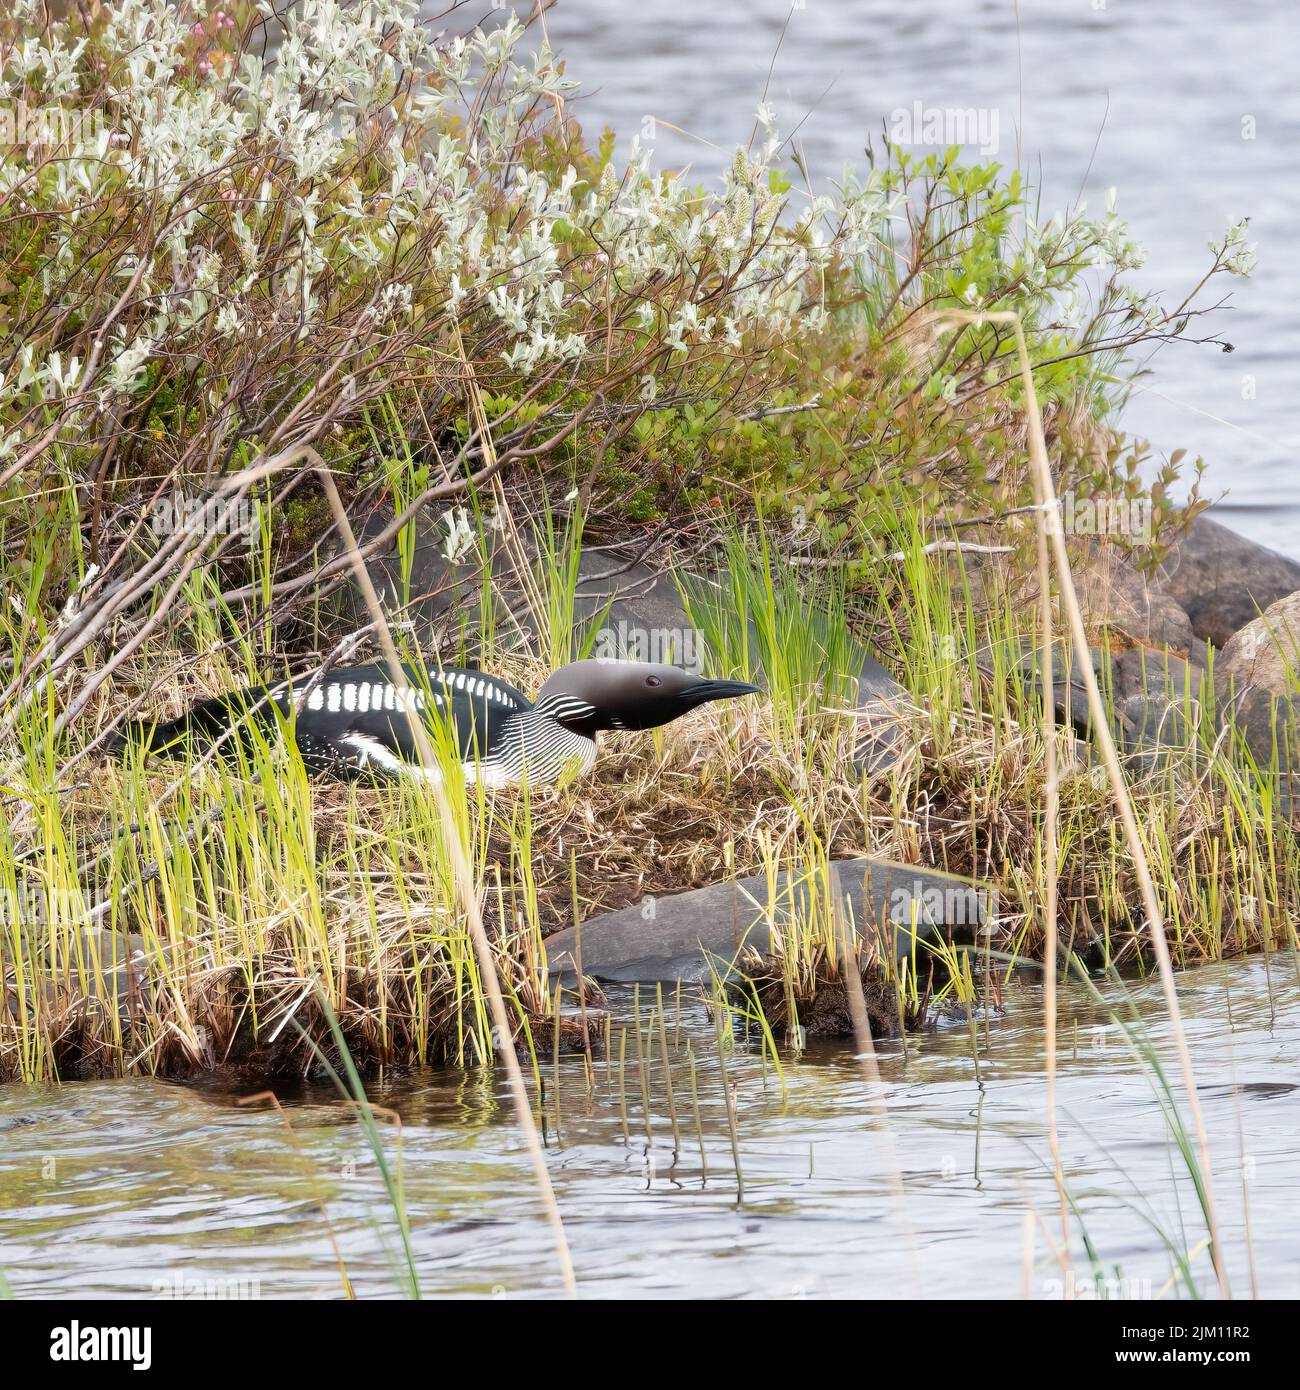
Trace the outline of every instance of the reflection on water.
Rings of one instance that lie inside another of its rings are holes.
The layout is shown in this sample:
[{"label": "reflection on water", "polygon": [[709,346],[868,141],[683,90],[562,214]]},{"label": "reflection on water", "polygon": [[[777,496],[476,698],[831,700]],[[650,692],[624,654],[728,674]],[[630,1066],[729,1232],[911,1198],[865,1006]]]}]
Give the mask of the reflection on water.
[{"label": "reflection on water", "polygon": [[[1059,1296],[1062,1276],[1044,1235],[1058,1231],[1055,1190],[1045,1165],[1040,999],[1033,986],[1011,985],[1005,1014],[982,1031],[978,1082],[964,1026],[880,1048],[889,1136],[881,1128],[860,1071],[846,1049],[830,1047],[784,1065],[785,1097],[775,1068],[750,1051],[732,1059],[746,1200],[739,1206],[711,1026],[701,1006],[687,1002],[678,1032],[670,1003],[668,1043],[683,1146],[676,1165],[658,1049],[651,1073],[651,1146],[647,1146],[635,1063],[625,1073],[630,1143],[624,1144],[617,1081],[598,1060],[595,1092],[588,1096],[581,1058],[562,1058],[560,1138],[550,1129],[550,1166],[583,1291],[595,1295],[682,1295]],[[331,1232],[359,1295],[397,1295],[396,1231],[362,1133],[348,1109],[324,1089],[278,1087],[292,1133],[274,1109],[238,1107],[235,1096],[155,1081],[77,1083],[60,1090],[0,1089],[0,1265],[18,1296],[241,1291],[267,1297],[341,1294]],[[1288,956],[1275,959],[1270,1003],[1263,961],[1206,967],[1179,981],[1211,1141],[1219,1209],[1234,1289],[1249,1293],[1242,1181],[1245,1175],[1259,1288],[1269,1297],[1300,1294],[1300,1208],[1293,1199],[1300,1114],[1300,990]],[[423,1293],[558,1293],[550,1242],[503,1086],[440,1071],[375,1086],[374,1098],[400,1112],[406,1190]],[[1092,1244],[1126,1293],[1160,1294],[1171,1263],[1152,1221],[1189,1249],[1201,1239],[1195,1200],[1148,1081],[1104,1011],[1076,985],[1063,990],[1059,1097],[1064,1168]],[[1154,1041],[1169,1056],[1157,989],[1133,989]],[[705,1177],[690,1106],[689,1046],[695,1054],[707,1170]],[[1074,1263],[1083,1295],[1090,1273],[1076,1227]],[[1026,1212],[1042,1217],[1026,1267]],[[1214,1285],[1204,1252],[1194,1262],[1205,1292]],[[630,999],[614,999],[615,1018],[630,1021]]]},{"label": "reflection on water", "polygon": [[1119,188],[1119,208],[1150,255],[1132,282],[1163,290],[1176,305],[1206,271],[1208,238],[1221,236],[1229,220],[1249,216],[1261,263],[1251,281],[1221,279],[1210,303],[1230,293],[1231,307],[1193,337],[1220,336],[1236,345],[1230,357],[1215,346],[1174,345],[1155,354],[1124,419],[1164,457],[1180,446],[1209,463],[1208,496],[1230,487],[1233,511],[1221,518],[1235,529],[1298,556],[1296,519],[1300,488],[1293,462],[1300,435],[1300,319],[1300,258],[1296,258],[1296,184],[1300,166],[1300,11],[1274,0],[1144,0],[1138,5],[1092,0],[1020,0],[1018,37],[1014,0],[821,0],[791,8],[790,0],[644,0],[616,7],[607,0],[561,0],[546,16],[550,37],[582,89],[579,117],[591,133],[612,125],[625,153],[633,136],[650,137],[657,162],[715,176],[752,132],[754,111],[766,85],[783,135],[793,132],[820,192],[850,162],[862,168],[864,146],[901,112],[970,109],[997,129],[997,161],[1024,168],[1044,187],[1043,215],[1069,206],[1079,194],[1099,213],[1107,187]]}]

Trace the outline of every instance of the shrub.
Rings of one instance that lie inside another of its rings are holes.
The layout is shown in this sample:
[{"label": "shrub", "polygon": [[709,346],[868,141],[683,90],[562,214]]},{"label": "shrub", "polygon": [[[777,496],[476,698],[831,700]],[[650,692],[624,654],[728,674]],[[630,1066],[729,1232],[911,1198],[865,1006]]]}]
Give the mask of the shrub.
[{"label": "shrub", "polygon": [[[419,451],[392,523],[369,543],[385,545],[415,513],[497,475],[526,481],[548,467],[571,473],[596,523],[640,524],[676,511],[722,506],[731,486],[797,500],[832,544],[899,486],[938,489],[937,506],[1019,490],[1020,406],[1005,333],[988,323],[955,328],[938,317],[947,307],[1017,308],[1026,322],[1064,455],[1113,470],[1114,433],[1097,426],[1134,343],[1182,335],[1194,314],[1189,298],[1170,313],[1119,279],[1141,259],[1116,213],[1029,221],[1026,186],[991,165],[963,167],[955,150],[917,160],[898,151],[826,196],[799,195],[784,171],[774,112],[762,105],[752,147],[739,150],[714,191],[653,169],[644,150],[616,166],[610,137],[589,149],[565,102],[574,85],[512,15],[493,31],[438,39],[413,0],[302,0],[282,11],[240,0],[224,10],[157,0],[88,3],[56,21],[34,0],[19,0],[0,23],[0,99],[12,118],[0,171],[0,502],[24,538],[8,560],[37,610],[2,698],[26,697],[33,674],[56,674],[116,622],[158,624],[192,572],[219,558],[222,601],[297,604],[343,574],[286,499],[312,487],[302,466],[260,484],[285,554],[272,584],[240,570],[238,548],[213,525],[152,536],[148,518],[169,491],[206,492],[256,458],[311,443],[342,472],[345,490],[391,491],[390,473],[367,465],[369,408],[384,398]],[[1209,275],[1250,269],[1243,223],[1218,246]],[[1074,313],[1091,274],[1103,277],[1091,315]]]}]

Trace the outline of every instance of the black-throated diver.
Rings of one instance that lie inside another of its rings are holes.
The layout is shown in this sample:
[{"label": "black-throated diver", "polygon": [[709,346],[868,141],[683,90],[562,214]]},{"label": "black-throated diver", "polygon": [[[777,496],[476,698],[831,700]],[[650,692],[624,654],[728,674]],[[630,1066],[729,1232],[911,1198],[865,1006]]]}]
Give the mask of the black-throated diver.
[{"label": "black-throated diver", "polygon": [[440,720],[448,727],[467,779],[493,787],[552,784],[567,773],[585,774],[596,760],[596,734],[609,730],[645,730],[663,726],[705,703],[757,692],[757,686],[738,681],[705,679],[675,666],[594,658],[565,665],[550,676],[533,702],[511,683],[480,671],[444,667],[428,672],[427,684],[413,667],[402,668],[407,684],[395,686],[386,665],[374,664],[334,669],[310,691],[296,714],[293,686],[258,687],[201,701],[177,719],[156,724],[133,723],[116,742],[119,750],[129,742],[164,753],[209,746],[236,726],[256,720],[264,730],[276,725],[276,715],[291,720],[298,748],[309,771],[348,779],[366,775],[426,778],[439,775],[422,764],[408,711],[427,727]]}]

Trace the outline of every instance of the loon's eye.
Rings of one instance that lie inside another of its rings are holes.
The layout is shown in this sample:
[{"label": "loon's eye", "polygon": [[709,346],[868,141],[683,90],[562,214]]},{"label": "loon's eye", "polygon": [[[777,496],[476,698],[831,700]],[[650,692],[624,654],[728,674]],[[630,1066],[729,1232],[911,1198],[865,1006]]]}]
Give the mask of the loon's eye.
[{"label": "loon's eye", "polygon": [[653,688],[661,685],[661,679],[656,676],[652,675],[645,678],[645,686]]}]

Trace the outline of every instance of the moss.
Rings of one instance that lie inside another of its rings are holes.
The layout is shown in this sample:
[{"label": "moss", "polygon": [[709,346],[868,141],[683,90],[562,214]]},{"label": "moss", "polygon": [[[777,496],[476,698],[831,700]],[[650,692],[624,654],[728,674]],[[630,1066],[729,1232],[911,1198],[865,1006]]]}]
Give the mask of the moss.
[{"label": "moss", "polygon": [[322,493],[315,496],[294,496],[285,503],[280,538],[281,545],[290,553],[301,553],[315,545],[331,520],[331,509],[327,498]]}]

